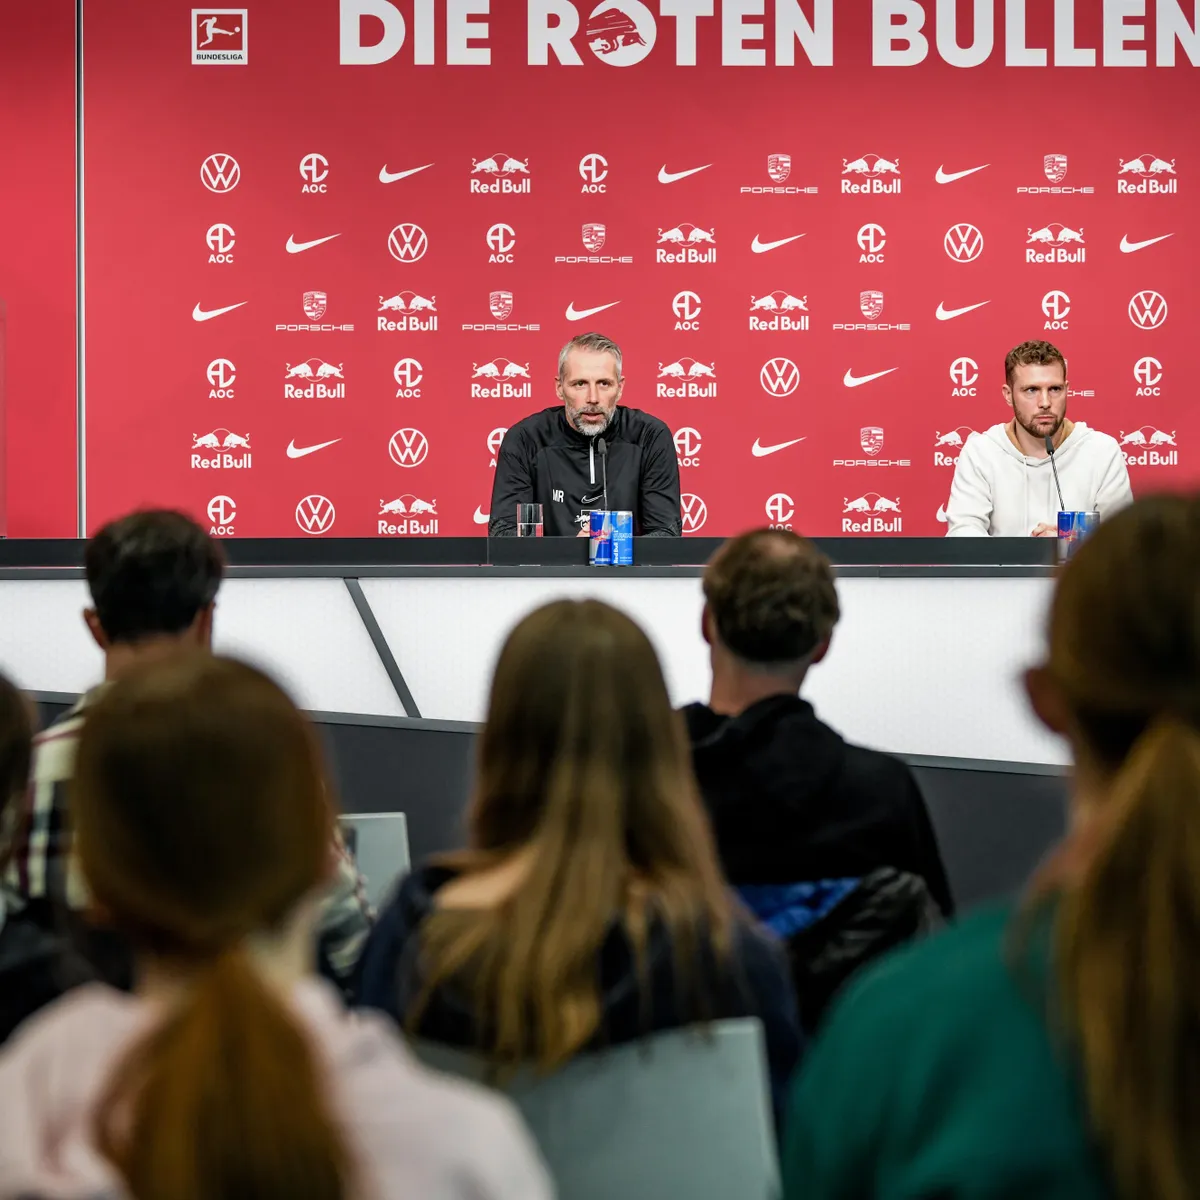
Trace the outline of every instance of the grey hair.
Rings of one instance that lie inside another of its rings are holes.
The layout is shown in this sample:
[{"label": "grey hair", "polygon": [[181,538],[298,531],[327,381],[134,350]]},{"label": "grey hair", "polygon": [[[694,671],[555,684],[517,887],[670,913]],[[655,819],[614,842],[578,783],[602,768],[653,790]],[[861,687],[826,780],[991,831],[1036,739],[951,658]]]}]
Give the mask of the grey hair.
[{"label": "grey hair", "polygon": [[566,361],[569,353],[576,349],[599,353],[607,353],[614,356],[618,380],[622,375],[622,353],[620,347],[610,338],[597,332],[589,332],[574,337],[561,348],[558,360],[558,377],[560,381],[564,378]]}]

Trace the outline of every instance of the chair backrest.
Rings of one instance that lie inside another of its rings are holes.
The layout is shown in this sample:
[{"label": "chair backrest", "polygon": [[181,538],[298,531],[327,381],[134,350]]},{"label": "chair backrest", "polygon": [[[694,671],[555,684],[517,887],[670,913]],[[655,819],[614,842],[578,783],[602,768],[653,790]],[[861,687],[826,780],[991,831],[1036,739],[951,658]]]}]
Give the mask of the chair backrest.
[{"label": "chair backrest", "polygon": [[345,814],[340,819],[343,835],[354,856],[366,886],[368,900],[377,910],[384,903],[397,881],[407,875],[411,868],[410,852],[406,818],[403,812],[387,813]]},{"label": "chair backrest", "polygon": [[[756,1018],[742,1018],[662,1033],[594,1054],[582,1055],[551,1076],[541,1076],[524,1069],[502,1087],[520,1110],[552,1171],[560,1200],[774,1200],[779,1194],[779,1176],[766,1070],[762,1025]],[[412,1048],[429,1066],[480,1082],[489,1083],[487,1067],[477,1056],[428,1042],[416,1042]]]}]

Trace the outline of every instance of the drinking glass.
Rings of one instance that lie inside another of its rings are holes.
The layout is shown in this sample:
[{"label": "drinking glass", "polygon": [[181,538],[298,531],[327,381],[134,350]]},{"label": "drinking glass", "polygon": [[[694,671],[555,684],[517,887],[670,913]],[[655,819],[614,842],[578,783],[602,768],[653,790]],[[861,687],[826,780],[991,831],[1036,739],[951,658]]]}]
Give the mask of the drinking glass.
[{"label": "drinking glass", "polygon": [[522,537],[543,537],[543,505],[534,503],[518,503],[516,516],[517,536]]}]

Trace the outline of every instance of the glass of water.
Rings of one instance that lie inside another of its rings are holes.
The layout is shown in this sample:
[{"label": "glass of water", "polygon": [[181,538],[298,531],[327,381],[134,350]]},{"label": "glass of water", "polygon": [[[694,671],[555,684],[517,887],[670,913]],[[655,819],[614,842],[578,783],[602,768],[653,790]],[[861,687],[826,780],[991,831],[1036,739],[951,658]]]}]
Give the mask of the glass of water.
[{"label": "glass of water", "polygon": [[543,505],[534,503],[518,503],[516,519],[517,537],[543,537]]}]

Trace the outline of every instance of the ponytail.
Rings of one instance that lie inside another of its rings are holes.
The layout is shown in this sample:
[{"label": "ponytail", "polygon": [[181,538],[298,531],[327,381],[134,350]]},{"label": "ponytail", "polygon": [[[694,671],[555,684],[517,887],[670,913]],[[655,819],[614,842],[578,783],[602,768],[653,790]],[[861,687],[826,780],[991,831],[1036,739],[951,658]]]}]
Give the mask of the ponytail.
[{"label": "ponytail", "polygon": [[309,1039],[241,948],[232,948],[202,965],[176,1009],[134,1048],[118,1068],[97,1111],[97,1144],[123,1177],[133,1200],[280,1200],[341,1200],[349,1191],[349,1152],[331,1117],[325,1098],[326,1086]]},{"label": "ponytail", "polygon": [[1104,812],[1096,818],[1107,825],[1078,882],[1063,889],[1058,926],[1058,956],[1066,1014],[1082,1060],[1086,1097],[1093,1127],[1107,1153],[1118,1194],[1126,1200],[1183,1200],[1200,1194],[1200,934],[1200,731],[1178,717],[1159,717],[1138,737],[1116,776]]}]

